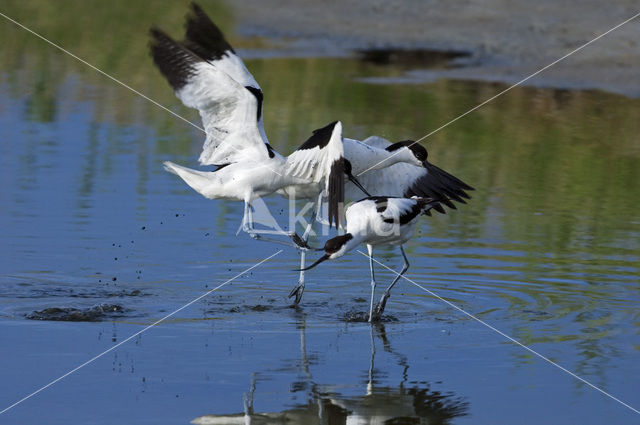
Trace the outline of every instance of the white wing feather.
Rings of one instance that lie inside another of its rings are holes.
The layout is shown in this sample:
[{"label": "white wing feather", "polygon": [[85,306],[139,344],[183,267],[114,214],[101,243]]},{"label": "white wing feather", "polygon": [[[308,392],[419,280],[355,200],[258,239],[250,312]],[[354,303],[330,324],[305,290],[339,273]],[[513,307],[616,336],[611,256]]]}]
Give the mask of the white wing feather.
[{"label": "white wing feather", "polygon": [[[432,164],[426,162],[426,166],[418,166],[404,162],[398,162],[387,167],[379,169],[372,169],[356,176],[360,183],[373,195],[379,195],[401,197],[409,197],[413,196],[428,197],[441,200],[443,204],[451,208],[456,208],[452,201],[462,202],[469,197],[465,190],[473,190],[473,188],[452,175]],[[362,156],[367,154],[365,150],[377,149],[384,150],[392,144],[387,140],[377,136],[372,136],[359,143],[349,143],[349,151],[351,155],[359,156],[358,152],[362,150]],[[348,181],[345,190],[345,197],[351,199],[362,199],[362,192],[354,185]],[[352,160],[348,156],[346,160]]]},{"label": "white wing feather", "polygon": [[[332,127],[329,140],[325,146],[318,145],[307,148],[304,146],[310,141],[308,141],[287,157],[286,165],[287,169],[287,174],[296,177],[317,183],[325,181],[325,188],[328,188],[328,178],[331,172],[331,167],[343,157],[342,132],[342,124],[338,121]],[[315,131],[314,136],[323,128]]]},{"label": "white wing feather", "polygon": [[362,143],[381,149],[385,149],[393,143],[382,137],[373,135],[367,138],[362,141]]},{"label": "white wing feather", "polygon": [[264,139],[257,125],[257,100],[253,94],[214,65],[204,62],[199,62],[193,66],[193,75],[188,84],[176,92],[179,99],[187,106],[198,109],[207,135],[199,161],[203,165],[216,165],[268,157],[268,151],[265,144],[269,141]]},{"label": "white wing feather", "polygon": [[345,175],[342,136],[342,124],[338,121],[314,131],[313,135],[286,159],[286,175],[299,178],[309,182],[320,184],[324,183],[324,188],[328,196],[328,220],[329,224],[335,223],[337,228],[343,221],[344,192],[345,186],[344,179]]},{"label": "white wing feather", "polygon": [[199,160],[202,165],[221,165],[246,160],[258,160],[267,159],[271,156],[267,144],[266,136],[260,130],[258,123],[258,100],[254,94],[211,62],[206,61],[183,45],[175,41],[161,31],[152,28],[152,40],[151,51],[156,64],[174,88],[177,96],[186,106],[198,109],[202,118],[204,129],[207,134]]},{"label": "white wing feather", "polygon": [[[263,93],[260,87],[253,76],[246,67],[244,63],[225,38],[223,33],[218,27],[197,4],[191,3],[186,25],[186,38],[181,44],[207,62],[215,66],[234,80],[241,86],[249,89],[257,98],[258,106],[258,130],[263,140],[268,140],[264,131],[262,108]],[[281,156],[268,147],[270,156]]]},{"label": "white wing feather", "polygon": [[392,219],[395,221],[399,221],[400,216],[404,215],[410,211],[416,206],[417,202],[416,200],[407,198],[389,198],[387,201],[387,208],[381,214],[382,217],[388,219]]}]

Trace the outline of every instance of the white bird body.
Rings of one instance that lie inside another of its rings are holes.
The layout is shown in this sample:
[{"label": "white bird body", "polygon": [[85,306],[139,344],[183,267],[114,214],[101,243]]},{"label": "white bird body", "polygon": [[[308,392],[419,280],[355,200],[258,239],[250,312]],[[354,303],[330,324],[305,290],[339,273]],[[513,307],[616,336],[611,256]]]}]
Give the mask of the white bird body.
[{"label": "white bird body", "polygon": [[[200,164],[217,166],[216,171],[198,171],[165,161],[165,168],[181,177],[190,187],[210,199],[240,200],[246,204],[242,228],[256,239],[259,232],[253,229],[250,201],[278,191],[283,194],[303,192],[314,200],[325,192],[328,198],[330,224],[340,225],[341,205],[344,201],[344,166],[341,123],[337,121],[315,131],[309,139],[287,158],[272,150],[264,131],[262,112],[263,94],[258,84],[216,26],[197,5],[192,3],[187,22],[186,39],[179,43],[158,29],[151,29],[151,52],[155,63],[174,89],[177,96],[186,106],[197,109],[201,116],[206,136],[199,160]],[[282,234],[277,231],[259,231],[263,233]]]},{"label": "white bird body", "polygon": [[288,185],[278,190],[277,193],[282,196],[289,199],[296,200],[315,200],[322,188],[320,184],[315,185],[307,183],[301,184],[294,184]]},{"label": "white bird body", "polygon": [[[165,169],[179,176],[192,188],[207,198],[245,201],[249,202],[257,198],[277,192],[284,196],[291,197],[295,196],[314,199],[325,189],[328,189],[333,163],[342,159],[341,122],[335,122],[324,128],[317,130],[313,137],[323,132],[319,137],[331,136],[324,147],[305,148],[303,145],[286,158],[274,152],[273,157],[255,155],[258,159],[237,160],[238,155],[233,156],[237,161],[220,166],[216,171],[205,171],[195,170],[166,161]],[[227,158],[234,154],[229,154]]]},{"label": "white bird body", "polygon": [[[324,194],[328,197],[328,224],[341,225],[341,205],[346,197],[358,200],[362,195],[355,186],[360,186],[352,175],[357,175],[366,181],[365,188],[371,193],[402,197],[420,196],[438,199],[451,208],[455,208],[451,200],[462,202],[472,188],[461,181],[427,162],[427,153],[423,146],[410,141],[394,143],[374,136],[361,141],[343,138],[341,122],[336,122],[318,130],[290,156],[284,157],[271,148],[264,130],[263,119],[263,94],[259,85],[217,27],[198,5],[191,3],[191,12],[187,19],[185,40],[176,42],[160,30],[152,29],[151,52],[155,63],[174,89],[177,96],[186,106],[197,109],[201,115],[206,137],[199,159],[200,164],[217,166],[217,171],[198,171],[165,161],[165,168],[181,177],[189,186],[209,199],[243,200],[245,207],[242,229],[256,239],[261,238],[258,234],[283,234],[274,230],[254,230],[250,203],[255,199],[275,192],[291,199],[317,200],[317,205],[302,239],[293,232],[288,233],[299,247],[305,247],[314,222],[319,218]],[[291,292],[296,304],[300,301],[304,288],[304,272],[301,270],[299,283]],[[301,255],[301,269],[304,269],[305,251]],[[345,184],[345,173],[353,184]],[[435,209],[445,212],[439,204]]]},{"label": "white bird body", "polygon": [[[216,171],[205,171],[195,170],[169,162],[165,162],[165,169],[181,177],[192,189],[209,199],[219,199],[241,201],[252,201],[257,198],[269,195],[276,191],[303,186],[308,186],[308,180],[287,175],[275,174],[270,167],[261,162],[249,161],[230,164]],[[322,184],[315,184],[316,195],[323,189]]]},{"label": "white bird body", "polygon": [[[325,254],[310,266],[307,270],[326,260],[339,258],[363,243],[367,245],[370,261],[371,285],[371,294],[369,316],[369,321],[377,320],[381,317],[392,288],[401,276],[408,270],[409,264],[402,245],[413,236],[415,225],[422,214],[429,215],[432,208],[438,208],[440,201],[427,198],[399,198],[380,196],[365,198],[349,206],[346,211],[347,227],[347,233],[327,240],[324,247]],[[374,310],[373,302],[376,284],[374,276],[373,257],[373,247],[382,245],[399,245],[405,262],[401,271],[387,288]]]},{"label": "white bird body", "polygon": [[[372,197],[364,199],[349,206],[346,211],[346,232],[353,235],[353,239],[347,243],[345,252],[362,243],[374,246],[381,245],[401,245],[408,241],[413,235],[415,224],[419,217],[419,211],[412,211],[417,206],[418,200],[404,198]],[[401,225],[400,221],[401,217],[410,217],[406,214],[416,214],[408,223]],[[386,208],[380,213],[381,206],[386,204]],[[337,258],[345,253],[340,254],[330,258]]]}]

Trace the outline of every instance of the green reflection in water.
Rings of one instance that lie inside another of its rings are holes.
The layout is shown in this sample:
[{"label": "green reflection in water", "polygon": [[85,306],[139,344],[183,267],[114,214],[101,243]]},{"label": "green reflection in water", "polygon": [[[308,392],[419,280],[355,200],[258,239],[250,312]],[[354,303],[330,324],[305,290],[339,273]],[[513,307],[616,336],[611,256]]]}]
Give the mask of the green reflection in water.
[{"label": "green reflection in water", "polygon": [[[446,216],[429,220],[429,236],[437,239],[429,245],[442,257],[465,258],[469,264],[460,266],[453,278],[461,292],[487,292],[506,301],[513,313],[526,318],[552,310],[551,318],[569,317],[579,325],[569,330],[538,332],[524,327],[518,336],[527,344],[580,339],[585,358],[604,351],[595,343],[615,333],[611,324],[623,318],[638,327],[640,323],[628,299],[637,299],[640,222],[640,136],[640,101],[602,92],[517,88],[424,141],[434,162],[478,188],[469,206]],[[384,67],[348,59],[252,59],[246,62],[265,92],[265,123],[273,145],[286,154],[307,137],[311,130],[338,118],[344,122],[346,136],[362,138],[375,133],[393,140],[420,137],[504,89],[504,85],[443,80],[421,85],[375,85],[357,81],[360,77],[400,75],[402,68],[391,66]],[[143,207],[150,174],[161,172],[158,164],[149,164],[149,156],[194,158],[204,136],[186,124],[6,21],[0,27],[0,37],[13,40],[0,50],[0,68],[10,96],[27,99],[24,120],[48,123],[90,101],[93,123],[153,128],[153,137],[141,138],[135,151],[137,172],[135,187]],[[21,2],[6,0],[2,11],[199,125],[197,112],[183,108],[153,65],[147,51],[147,29],[156,23],[177,37],[181,32],[187,1],[165,1],[151,8],[143,2]],[[112,174],[117,155],[132,148],[113,134],[101,142],[91,129],[86,148],[93,159],[81,173],[83,180],[78,196],[82,199],[91,196],[97,176]],[[231,30],[229,10],[217,2],[202,2],[227,32]],[[618,309],[615,317],[604,313],[597,321],[581,313],[598,309],[605,301]],[[413,241],[409,251],[414,256],[424,255],[420,240]],[[230,39],[235,45],[251,47],[264,41]],[[23,165],[27,168],[41,152],[34,148]]]}]

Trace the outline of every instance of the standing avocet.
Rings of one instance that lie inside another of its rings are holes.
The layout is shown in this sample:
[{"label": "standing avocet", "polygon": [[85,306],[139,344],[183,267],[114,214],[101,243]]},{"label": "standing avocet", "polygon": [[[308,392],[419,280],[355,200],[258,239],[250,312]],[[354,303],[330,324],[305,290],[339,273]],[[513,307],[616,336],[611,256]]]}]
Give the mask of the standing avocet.
[{"label": "standing avocet", "polygon": [[[327,240],[324,247],[325,254],[310,266],[307,270],[328,259],[334,259],[342,256],[362,243],[367,245],[369,255],[371,279],[371,294],[369,314],[368,318],[369,322],[380,319],[390,295],[390,291],[398,280],[409,269],[409,263],[402,245],[413,236],[414,228],[421,214],[429,215],[431,209],[444,212],[439,200],[435,200],[428,198],[398,198],[382,196],[365,198],[349,206],[346,211],[347,233]],[[373,247],[381,245],[399,245],[404,261],[404,265],[399,273],[385,290],[374,310],[374,300],[376,283],[374,275],[373,256]]]},{"label": "standing avocet", "polygon": [[[351,183],[347,182],[345,189],[345,199],[359,199],[364,191],[368,197],[372,194],[383,194],[387,196],[408,198],[413,197],[427,197],[438,201],[450,208],[457,209],[453,201],[463,203],[470,198],[466,191],[475,190],[472,187],[428,161],[428,152],[423,146],[410,140],[392,143],[385,139],[377,136],[372,136],[362,141],[343,137],[343,144],[346,170]],[[291,291],[289,297],[296,296],[295,303],[299,303],[305,287],[304,275],[305,271],[304,263],[305,259],[302,252],[299,284]],[[313,215],[303,238],[305,242],[317,216]],[[437,210],[444,213],[444,209],[441,207]]]}]

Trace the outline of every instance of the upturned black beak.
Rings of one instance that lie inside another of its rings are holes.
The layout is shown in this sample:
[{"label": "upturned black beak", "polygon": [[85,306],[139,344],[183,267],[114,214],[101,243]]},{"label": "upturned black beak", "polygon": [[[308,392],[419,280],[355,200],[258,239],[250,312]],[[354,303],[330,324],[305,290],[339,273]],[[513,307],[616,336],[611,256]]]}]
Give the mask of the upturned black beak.
[{"label": "upturned black beak", "polygon": [[349,180],[355,185],[364,193],[368,196],[370,197],[371,195],[356,178],[350,173],[347,174]]},{"label": "upturned black beak", "polygon": [[294,269],[294,271],[304,271],[309,270],[315,267],[322,262],[330,258],[330,254],[325,254],[316,261],[311,265],[303,269]]}]

